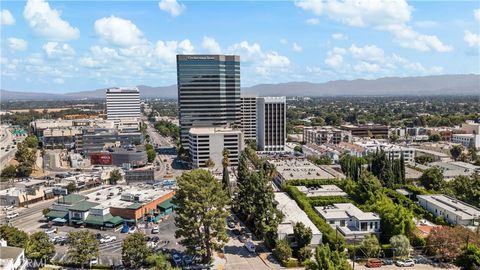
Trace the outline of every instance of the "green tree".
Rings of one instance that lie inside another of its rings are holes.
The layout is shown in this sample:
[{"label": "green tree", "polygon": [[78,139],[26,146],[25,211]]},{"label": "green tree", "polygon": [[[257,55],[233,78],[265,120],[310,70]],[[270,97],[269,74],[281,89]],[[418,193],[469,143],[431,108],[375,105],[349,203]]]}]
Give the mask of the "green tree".
[{"label": "green tree", "polygon": [[366,254],[367,258],[372,258],[377,257],[381,249],[378,239],[374,234],[370,234],[365,236],[361,243],[361,247],[365,254]]},{"label": "green tree", "polygon": [[298,259],[302,264],[307,261],[312,257],[312,250],[310,248],[306,247],[301,247],[303,248],[300,248],[297,255]]},{"label": "green tree", "polygon": [[367,171],[363,171],[358,179],[357,184],[357,191],[355,195],[353,196],[357,196],[361,202],[365,202],[366,201],[370,198],[379,190],[381,190],[382,186],[381,182],[371,173]]},{"label": "green tree", "polygon": [[480,174],[474,173],[471,177],[465,176],[458,176],[454,179],[448,183],[448,187],[453,193],[454,197],[458,198],[458,199],[474,205],[480,208]]},{"label": "green tree", "polygon": [[38,140],[36,136],[34,135],[30,135],[25,138],[23,143],[28,147],[31,148],[37,148],[38,146]]},{"label": "green tree", "polygon": [[15,178],[15,177],[17,173],[17,166],[13,165],[7,165],[2,171],[0,175],[0,179],[3,183],[3,181],[7,181],[12,179]]},{"label": "green tree", "polygon": [[456,265],[460,267],[460,269],[465,270],[476,270],[480,269],[480,249],[477,245],[471,244],[469,244],[465,251],[456,259]]},{"label": "green tree", "polygon": [[8,225],[5,224],[0,227],[0,239],[5,239],[7,242],[8,246],[23,248],[25,248],[29,238],[27,233],[15,227]]},{"label": "green tree", "polygon": [[463,150],[463,146],[459,145],[455,145],[450,149],[450,153],[454,160],[457,160],[460,156],[462,153],[464,149]]},{"label": "green tree", "polygon": [[76,190],[76,184],[74,182],[70,182],[67,186],[66,189],[67,187],[68,194],[74,193]]},{"label": "green tree", "polygon": [[150,266],[149,270],[180,270],[180,268],[174,267],[171,264],[167,256],[162,253],[155,253],[157,254],[149,255],[146,259],[146,263]]},{"label": "green tree", "polygon": [[275,248],[273,251],[273,255],[280,261],[284,263],[288,261],[292,256],[292,250],[289,243],[286,239],[281,239],[283,240],[277,240],[276,243]]},{"label": "green tree", "polygon": [[209,157],[205,162],[205,166],[209,168],[211,168],[215,167],[215,163],[211,157]]},{"label": "green tree", "polygon": [[32,174],[33,168],[32,170],[32,165],[28,163],[24,162],[21,162],[17,167],[17,176],[20,177],[28,177]]},{"label": "green tree", "polygon": [[419,156],[415,157],[415,162],[419,163],[420,164],[425,165],[429,163],[433,162],[433,158],[430,156]]},{"label": "green tree", "polygon": [[303,151],[302,146],[297,145],[294,147],[294,151],[301,153],[303,153]]},{"label": "green tree", "polygon": [[155,160],[156,156],[156,151],[153,149],[149,149],[145,152],[147,152],[147,159],[149,163],[151,163]]},{"label": "green tree", "polygon": [[398,141],[399,137],[400,138],[398,134],[392,132],[392,134],[391,132],[389,138],[391,142],[395,142]]},{"label": "green tree", "polygon": [[402,257],[404,257],[409,256],[411,248],[409,239],[404,235],[396,235],[391,237],[389,242],[390,242],[392,250],[394,251],[395,256]]},{"label": "green tree", "polygon": [[122,261],[124,262],[132,268],[139,268],[145,261],[149,255],[150,251],[148,247],[145,234],[138,232],[128,235],[124,240],[122,246]]},{"label": "green tree", "polygon": [[331,251],[328,245],[323,245],[323,244],[316,247],[315,254],[315,260],[307,262],[305,270],[350,270],[351,268],[347,260],[345,253],[335,250],[336,251]]},{"label": "green tree", "polygon": [[[279,223],[283,217],[282,213],[277,209],[272,187],[271,182],[275,173],[275,167],[257,156],[256,151],[248,146],[241,154],[239,159],[237,183],[237,196],[235,196],[234,206],[239,216],[253,231],[258,238],[265,240],[270,247],[274,247],[274,241]],[[256,171],[251,169],[256,167]]]},{"label": "green tree", "polygon": [[178,189],[172,203],[177,204],[175,222],[177,229],[174,236],[181,238],[180,243],[185,246],[190,254],[194,254],[202,256],[206,262],[210,262],[212,257],[213,250],[220,250],[228,239],[225,227],[228,214],[226,207],[229,202],[229,199],[221,184],[214,178],[209,171],[198,169],[183,173],[177,180]]},{"label": "green tree", "polygon": [[295,224],[293,229],[294,235],[294,237],[297,244],[297,250],[298,250],[309,245],[313,236],[311,228],[307,227],[303,223],[299,222]]},{"label": "green tree", "polygon": [[47,234],[43,231],[39,231],[34,233],[30,236],[25,249],[26,256],[31,259],[36,260],[43,260],[47,261],[51,259],[55,253],[55,246],[50,240]]},{"label": "green tree", "polygon": [[229,154],[230,154],[228,149],[224,148],[223,151],[223,155],[222,162],[223,172],[222,181],[224,188],[229,196],[231,196],[230,185],[229,173],[228,169],[229,163]]},{"label": "green tree", "polygon": [[444,179],[443,173],[441,171],[438,167],[431,167],[424,171],[422,175],[419,179],[420,183],[424,187],[428,190],[434,190],[438,191],[442,190],[446,183]]},{"label": "green tree", "polygon": [[114,185],[123,178],[119,170],[117,169],[115,169],[110,172],[109,184]]},{"label": "green tree", "polygon": [[69,261],[77,265],[83,266],[89,264],[90,260],[94,258],[98,258],[99,254],[99,242],[96,238],[94,233],[87,230],[76,230],[74,231],[70,231],[67,236],[68,249],[67,253]]},{"label": "green tree", "polygon": [[441,141],[441,136],[438,134],[431,134],[433,135],[429,135],[429,141],[433,142],[437,142]]}]

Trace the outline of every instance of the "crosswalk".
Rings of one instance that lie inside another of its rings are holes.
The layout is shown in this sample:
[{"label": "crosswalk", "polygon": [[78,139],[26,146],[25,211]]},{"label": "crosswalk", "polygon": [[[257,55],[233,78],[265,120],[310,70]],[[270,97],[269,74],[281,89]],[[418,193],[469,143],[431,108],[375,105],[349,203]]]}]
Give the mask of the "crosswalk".
[{"label": "crosswalk", "polygon": [[[111,257],[102,256],[102,254],[101,254],[98,259],[98,264],[107,265],[122,265],[122,263],[121,256]],[[57,261],[64,262],[68,260],[68,256],[66,252],[56,252],[52,258],[51,260],[53,261]]]}]

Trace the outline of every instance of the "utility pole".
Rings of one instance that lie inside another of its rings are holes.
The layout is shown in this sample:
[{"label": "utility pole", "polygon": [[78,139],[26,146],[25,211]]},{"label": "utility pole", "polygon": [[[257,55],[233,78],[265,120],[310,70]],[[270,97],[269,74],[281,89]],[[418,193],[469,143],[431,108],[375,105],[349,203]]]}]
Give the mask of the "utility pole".
[{"label": "utility pole", "polygon": [[355,265],[356,249],[356,235],[354,236],[353,255],[353,261],[352,266],[353,270],[355,270]]}]

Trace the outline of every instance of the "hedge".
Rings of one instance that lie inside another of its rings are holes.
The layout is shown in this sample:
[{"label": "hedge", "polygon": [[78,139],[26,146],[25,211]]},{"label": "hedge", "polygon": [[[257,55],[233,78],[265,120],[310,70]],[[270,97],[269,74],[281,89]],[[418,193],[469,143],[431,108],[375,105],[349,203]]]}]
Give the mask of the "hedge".
[{"label": "hedge", "polygon": [[297,203],[299,207],[303,210],[320,231],[322,234],[322,240],[324,244],[328,244],[331,249],[336,249],[337,245],[338,245],[339,250],[343,250],[343,246],[345,245],[345,240],[341,234],[336,234],[335,230],[323,219],[316,213],[309,201],[304,194],[299,191],[296,187],[289,185],[283,185],[282,187],[283,191],[287,192]]},{"label": "hedge", "polygon": [[352,203],[354,202],[350,199],[346,197],[338,196],[326,196],[324,197],[318,196],[314,197],[307,197],[309,201],[312,206],[326,206],[331,205],[335,203]]},{"label": "hedge", "polygon": [[299,265],[299,264],[298,260],[294,258],[290,258],[289,260],[285,262],[281,262],[281,265],[284,267],[289,268],[298,267]]}]

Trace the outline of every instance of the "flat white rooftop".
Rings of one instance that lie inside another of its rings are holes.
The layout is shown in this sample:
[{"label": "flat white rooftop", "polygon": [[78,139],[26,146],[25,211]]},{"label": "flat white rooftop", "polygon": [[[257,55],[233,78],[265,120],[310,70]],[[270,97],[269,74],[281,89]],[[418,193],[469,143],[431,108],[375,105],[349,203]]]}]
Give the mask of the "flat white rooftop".
[{"label": "flat white rooftop", "polygon": [[465,220],[477,218],[480,216],[480,209],[461,201],[445,195],[417,195],[418,200],[422,199],[429,203],[434,205],[438,207],[454,213],[460,217]]},{"label": "flat white rooftop", "polygon": [[344,191],[337,186],[335,185],[322,185],[318,187],[315,187],[297,186],[298,190],[305,194],[307,197],[320,196],[340,196],[345,197],[348,195]]},{"label": "flat white rooftop", "polygon": [[189,130],[189,133],[197,135],[202,135],[221,134],[230,134],[234,133],[239,134],[241,133],[241,131],[236,129],[221,127],[194,127]]},{"label": "flat white rooftop", "polygon": [[380,220],[380,218],[377,214],[370,212],[364,212],[356,207],[356,206],[350,203],[338,203],[331,206],[323,206],[315,207],[315,209],[323,218],[327,220],[336,219],[346,219],[352,217],[354,217],[360,221]]},{"label": "flat white rooftop", "polygon": [[[294,200],[289,197],[286,193],[282,192],[274,192],[275,198],[278,204],[276,208],[284,214],[284,218],[279,229],[280,232],[288,234],[293,234],[293,227],[294,223],[301,222],[307,227],[311,229],[314,235],[322,234],[309,218],[305,212],[300,208]],[[289,227],[288,223],[292,224]]]},{"label": "flat white rooftop", "polygon": [[154,188],[150,186],[145,188],[137,186],[129,186],[117,185],[87,194],[88,201],[99,203],[99,205],[93,208],[108,208],[112,207],[119,208],[127,208],[137,202],[133,201],[122,200],[122,195],[132,194],[131,195],[139,196],[139,200],[137,203],[145,204],[169,193],[173,191],[160,188]]},{"label": "flat white rooftop", "polygon": [[315,165],[309,161],[303,158],[281,158],[277,159],[270,159],[268,163],[275,164],[277,172],[281,175],[284,180],[305,179],[332,179],[337,178],[327,171]]}]

